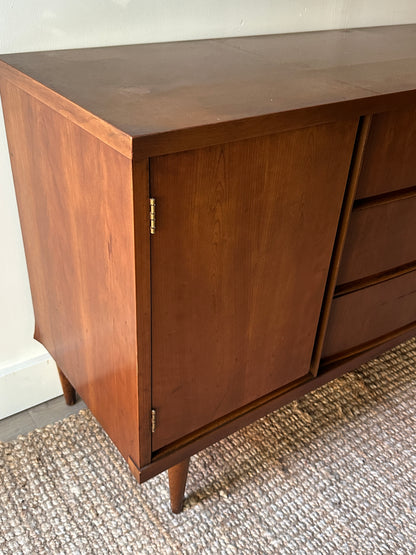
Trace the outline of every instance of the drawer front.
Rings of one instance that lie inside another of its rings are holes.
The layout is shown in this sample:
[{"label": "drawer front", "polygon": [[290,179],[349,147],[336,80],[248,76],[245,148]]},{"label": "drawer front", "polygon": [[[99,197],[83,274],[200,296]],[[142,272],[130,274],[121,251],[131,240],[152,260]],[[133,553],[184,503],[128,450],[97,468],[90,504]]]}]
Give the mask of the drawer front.
[{"label": "drawer front", "polygon": [[338,278],[338,285],[343,284],[387,271],[416,260],[416,196],[400,200],[355,210],[352,214],[341,262]]},{"label": "drawer front", "polygon": [[343,353],[348,357],[348,351],[353,351],[368,342],[376,341],[386,335],[412,323],[416,321],[416,270],[399,277],[381,283],[334,299],[332,306],[322,357],[327,358]]},{"label": "drawer front", "polygon": [[369,135],[366,147],[357,193],[357,198],[364,198],[416,186],[416,110],[381,113],[373,116]]}]

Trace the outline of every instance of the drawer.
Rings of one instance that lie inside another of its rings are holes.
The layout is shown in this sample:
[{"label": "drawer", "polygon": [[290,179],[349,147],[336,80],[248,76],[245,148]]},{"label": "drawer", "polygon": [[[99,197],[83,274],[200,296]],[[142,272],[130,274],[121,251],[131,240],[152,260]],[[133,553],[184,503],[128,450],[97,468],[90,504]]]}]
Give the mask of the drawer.
[{"label": "drawer", "polygon": [[332,357],[344,352],[346,356],[348,351],[363,350],[367,347],[366,343],[376,343],[385,336],[403,327],[416,322],[416,270],[396,278],[335,298],[332,305],[322,356],[324,358]]},{"label": "drawer", "polygon": [[364,198],[412,187],[416,186],[416,110],[388,112],[374,115],[372,119],[370,131],[365,150],[362,168],[358,185],[357,198]]},{"label": "drawer", "polygon": [[416,196],[383,204],[375,205],[354,210],[352,213],[338,275],[338,285],[343,284],[390,270],[405,264],[416,261]]}]

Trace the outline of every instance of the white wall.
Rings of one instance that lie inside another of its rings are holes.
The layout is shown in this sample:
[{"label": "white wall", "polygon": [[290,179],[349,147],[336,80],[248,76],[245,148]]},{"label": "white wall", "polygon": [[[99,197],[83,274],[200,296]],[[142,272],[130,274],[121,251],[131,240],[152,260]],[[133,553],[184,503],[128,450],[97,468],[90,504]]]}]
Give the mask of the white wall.
[{"label": "white wall", "polygon": [[[416,22],[416,0],[279,0],[148,0],[27,0],[0,0],[0,53],[133,43],[300,31]],[[46,351],[32,339],[34,319],[9,161],[3,121],[0,115],[0,418],[61,394],[54,365]]]}]

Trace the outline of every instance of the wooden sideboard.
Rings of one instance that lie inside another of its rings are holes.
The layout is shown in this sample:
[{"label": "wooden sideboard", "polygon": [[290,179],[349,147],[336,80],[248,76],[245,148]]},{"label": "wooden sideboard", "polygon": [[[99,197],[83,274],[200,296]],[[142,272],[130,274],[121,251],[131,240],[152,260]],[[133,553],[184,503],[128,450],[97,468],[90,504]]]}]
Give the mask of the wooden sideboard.
[{"label": "wooden sideboard", "polygon": [[3,55],[0,62],[0,88],[36,319],[35,336],[57,360],[67,402],[73,402],[77,390],[125,458],[140,483],[169,468],[172,510],[181,511],[189,456],[269,412],[353,368],[416,333],[416,25],[389,27]]}]

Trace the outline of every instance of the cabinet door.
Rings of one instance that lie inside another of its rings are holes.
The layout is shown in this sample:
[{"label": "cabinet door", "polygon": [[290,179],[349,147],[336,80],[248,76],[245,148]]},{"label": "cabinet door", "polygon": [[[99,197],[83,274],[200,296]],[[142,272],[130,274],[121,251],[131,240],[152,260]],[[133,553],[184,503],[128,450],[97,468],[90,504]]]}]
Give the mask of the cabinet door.
[{"label": "cabinet door", "polygon": [[332,250],[352,153],[357,125],[356,120],[335,123],[160,157],[151,160],[151,194],[157,201],[157,230],[151,241],[152,289],[152,403],[157,412],[157,424],[153,439],[153,451],[271,392],[308,374]]}]

